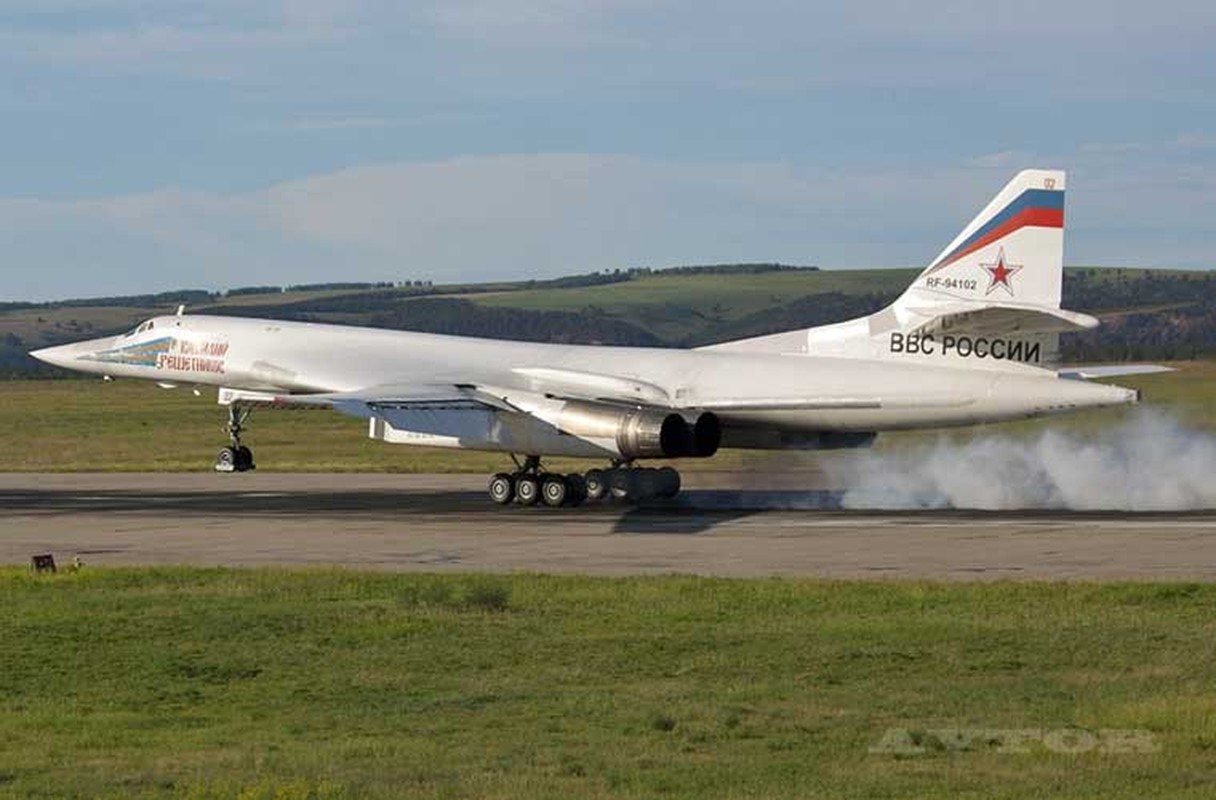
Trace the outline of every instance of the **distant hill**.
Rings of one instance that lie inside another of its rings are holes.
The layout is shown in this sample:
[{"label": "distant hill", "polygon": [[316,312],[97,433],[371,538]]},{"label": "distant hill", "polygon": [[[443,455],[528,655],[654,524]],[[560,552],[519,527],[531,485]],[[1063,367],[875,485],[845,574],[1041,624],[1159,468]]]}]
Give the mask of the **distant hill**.
[{"label": "distant hill", "polygon": [[[777,264],[724,264],[655,269],[639,268],[573,275],[555,279],[501,283],[437,285],[418,280],[396,284],[343,282],[289,286],[249,286],[222,293],[188,290],[149,295],[71,300],[52,303],[0,303],[0,375],[23,375],[54,372],[25,355],[29,349],[125,330],[146,317],[171,312],[182,303],[192,312],[324,322],[520,340],[648,346],[694,346],[838,321],[873,312],[891,302],[913,279],[917,270],[891,269],[831,271]],[[1065,270],[1064,306],[1098,315],[1105,323],[1096,331],[1064,337],[1063,350],[1069,361],[1180,359],[1216,355],[1216,273],[1083,267]]]}]

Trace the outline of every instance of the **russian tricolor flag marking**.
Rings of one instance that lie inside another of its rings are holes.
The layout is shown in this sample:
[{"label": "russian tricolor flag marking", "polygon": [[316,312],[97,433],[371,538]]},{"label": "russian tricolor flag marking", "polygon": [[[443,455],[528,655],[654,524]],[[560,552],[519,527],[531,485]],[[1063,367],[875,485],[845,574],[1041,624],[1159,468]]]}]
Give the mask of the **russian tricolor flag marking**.
[{"label": "russian tricolor flag marking", "polygon": [[1024,227],[1062,228],[1064,219],[1064,191],[1029,188],[931,267],[927,274],[940,270],[974,252],[983,248]]}]

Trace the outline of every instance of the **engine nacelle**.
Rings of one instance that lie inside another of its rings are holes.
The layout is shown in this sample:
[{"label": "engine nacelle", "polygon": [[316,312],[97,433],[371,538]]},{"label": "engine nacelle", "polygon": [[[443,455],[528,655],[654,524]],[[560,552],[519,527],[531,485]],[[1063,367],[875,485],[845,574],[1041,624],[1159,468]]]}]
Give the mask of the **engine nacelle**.
[{"label": "engine nacelle", "polygon": [[633,408],[583,401],[568,401],[562,407],[556,424],[560,429],[573,435],[590,439],[611,440],[623,458],[647,458],[708,457],[716,453],[721,439],[721,430],[716,415],[704,412],[691,424],[678,413],[647,408]]}]

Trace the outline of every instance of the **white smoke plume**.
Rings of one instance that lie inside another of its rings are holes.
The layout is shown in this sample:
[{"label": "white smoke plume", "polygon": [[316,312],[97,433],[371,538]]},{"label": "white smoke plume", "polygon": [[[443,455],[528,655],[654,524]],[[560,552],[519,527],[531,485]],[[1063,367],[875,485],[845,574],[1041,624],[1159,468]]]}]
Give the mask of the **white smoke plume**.
[{"label": "white smoke plume", "polygon": [[1158,412],[1140,410],[1116,425],[1091,433],[1049,430],[1031,439],[981,435],[964,443],[943,438],[935,443],[893,452],[870,451],[859,455],[836,479],[847,488],[840,502],[845,509],[883,509],[957,508],[998,510],[1047,509],[1146,511],[1216,509],[1216,435],[1184,426]]}]

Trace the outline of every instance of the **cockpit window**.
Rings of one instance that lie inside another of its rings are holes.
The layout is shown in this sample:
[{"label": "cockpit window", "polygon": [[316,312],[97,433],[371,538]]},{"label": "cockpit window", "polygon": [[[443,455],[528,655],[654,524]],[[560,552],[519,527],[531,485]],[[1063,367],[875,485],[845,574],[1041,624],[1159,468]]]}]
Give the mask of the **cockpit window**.
[{"label": "cockpit window", "polygon": [[154,328],[154,320],[149,320],[142,323],[135,328],[126,333],[124,336],[129,337],[146,331]]}]

